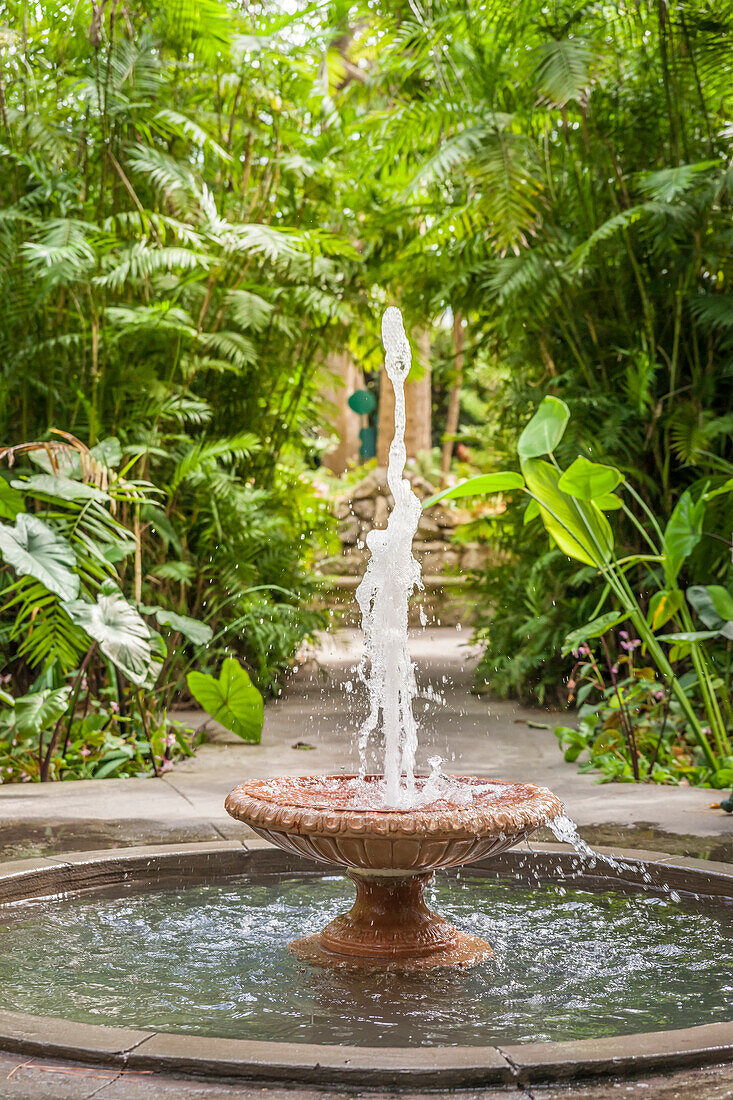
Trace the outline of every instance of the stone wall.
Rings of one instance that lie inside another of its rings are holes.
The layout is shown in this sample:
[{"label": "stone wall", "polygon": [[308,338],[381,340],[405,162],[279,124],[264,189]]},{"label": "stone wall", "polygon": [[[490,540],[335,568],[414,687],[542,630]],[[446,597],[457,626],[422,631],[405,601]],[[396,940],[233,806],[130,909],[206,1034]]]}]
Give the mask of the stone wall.
[{"label": "stone wall", "polygon": [[[373,527],[384,528],[394,501],[388,487],[385,467],[377,467],[363,480],[338,497],[334,505],[334,512],[339,521],[338,530],[342,552],[321,561],[319,571],[330,576],[359,577],[363,574],[368,556],[364,543],[367,534]],[[487,546],[478,542],[461,544],[451,541],[453,530],[470,516],[464,511],[437,505],[422,515],[413,544],[413,553],[422,566],[423,576],[433,588],[441,581],[456,578],[483,565],[491,554]],[[418,474],[405,473],[414,491],[422,499],[432,495],[437,489]]]}]

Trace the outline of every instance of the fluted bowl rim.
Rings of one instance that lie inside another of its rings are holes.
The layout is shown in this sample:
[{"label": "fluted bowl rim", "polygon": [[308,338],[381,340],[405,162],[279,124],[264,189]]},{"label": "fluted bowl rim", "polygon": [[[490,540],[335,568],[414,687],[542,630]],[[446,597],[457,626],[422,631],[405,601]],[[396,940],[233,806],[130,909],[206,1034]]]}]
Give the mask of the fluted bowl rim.
[{"label": "fluted bowl rim", "polygon": [[[302,835],[387,836],[456,838],[506,836],[532,832],[562,813],[562,803],[549,789],[529,783],[471,776],[451,776],[462,784],[479,784],[494,783],[507,789],[507,794],[466,806],[452,806],[438,802],[427,807],[410,809],[339,808],[302,804],[292,799],[292,791],[300,785],[303,793],[318,780],[352,780],[355,775],[318,775],[314,776],[284,776],[245,780],[227,795],[225,808],[231,816],[259,830]],[[277,795],[277,784],[282,784],[283,794]],[[371,781],[382,776],[367,776]]]}]

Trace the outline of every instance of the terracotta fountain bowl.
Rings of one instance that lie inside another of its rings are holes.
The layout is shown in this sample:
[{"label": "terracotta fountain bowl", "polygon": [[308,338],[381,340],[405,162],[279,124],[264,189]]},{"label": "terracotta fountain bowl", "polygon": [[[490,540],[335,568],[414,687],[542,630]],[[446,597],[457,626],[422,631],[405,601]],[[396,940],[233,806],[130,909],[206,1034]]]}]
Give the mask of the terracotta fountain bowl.
[{"label": "terracotta fountain bowl", "polygon": [[[456,776],[459,786],[470,790],[473,797],[467,806],[440,800],[418,809],[378,809],[360,805],[355,790],[356,776],[333,776],[281,777],[243,782],[228,795],[225,805],[227,813],[249,825],[258,835],[285,849],[336,866],[374,874],[404,872],[409,875],[469,863],[510,848],[560,813],[563,805],[548,789],[530,784]],[[366,776],[367,783],[377,783],[382,776]],[[426,781],[426,777],[417,777],[418,790]]]},{"label": "terracotta fountain bowl", "polygon": [[[426,906],[422,894],[434,871],[475,861],[510,848],[563,811],[561,803],[549,790],[529,784],[455,776],[452,793],[412,809],[380,809],[377,786],[370,792],[352,776],[285,777],[247,781],[231,792],[225,803],[228,814],[246,823],[261,837],[287,850],[342,868],[356,884],[357,897],[351,910],[332,921],[322,931],[289,945],[299,958],[320,965],[402,966],[410,969],[442,965],[474,965],[494,954],[488,942],[460,931]],[[426,776],[415,779],[419,795],[427,781]],[[380,784],[382,776],[366,776],[367,784]]]}]

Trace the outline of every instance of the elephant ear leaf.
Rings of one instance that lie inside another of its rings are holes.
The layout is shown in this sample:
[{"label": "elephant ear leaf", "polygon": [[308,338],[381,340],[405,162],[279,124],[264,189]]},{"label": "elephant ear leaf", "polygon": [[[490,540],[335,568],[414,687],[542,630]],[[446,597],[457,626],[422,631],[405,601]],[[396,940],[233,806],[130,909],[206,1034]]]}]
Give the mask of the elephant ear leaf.
[{"label": "elephant ear leaf", "polygon": [[584,501],[576,499],[563,492],[559,486],[560,474],[551,464],[538,459],[530,459],[521,464],[527,488],[537,501],[542,519],[548,533],[561,550],[570,557],[599,569],[601,564],[610,560],[613,550],[613,534],[605,516],[592,501]]},{"label": "elephant ear leaf", "polygon": [[683,563],[701,539],[705,502],[703,497],[695,503],[689,491],[685,491],[681,496],[671,515],[664,532],[663,541],[664,567],[667,587],[672,587],[679,573]]},{"label": "elephant ear leaf", "polygon": [[253,743],[259,743],[262,731],[264,708],[262,696],[252,683],[248,674],[235,658],[229,657],[224,661],[218,678],[202,672],[190,672],[187,677],[188,688],[195,699],[209,715],[243,740]]},{"label": "elephant ear leaf", "polygon": [[558,398],[549,395],[544,397],[535,414],[520,435],[517,445],[517,451],[520,459],[529,459],[552,453],[561,441],[571,414],[566,404]]},{"label": "elephant ear leaf", "polygon": [[17,517],[14,526],[0,525],[0,555],[21,576],[30,576],[63,600],[73,600],[79,593],[79,578],[75,571],[76,559],[72,546],[49,527],[38,517],[29,513],[20,513]]},{"label": "elephant ear leaf", "polygon": [[98,643],[101,652],[133,683],[140,686],[145,683],[152,658],[149,630],[141,616],[125,599],[119,591],[107,591],[98,596],[96,603],[79,600],[68,602],[63,605],[72,622],[83,628],[90,637]]},{"label": "elephant ear leaf", "polygon": [[57,689],[49,689],[29,694],[16,699],[14,706],[14,724],[19,733],[24,736],[35,735],[51,727],[66,710],[71,689],[68,685]]},{"label": "elephant ear leaf", "polygon": [[594,500],[598,503],[600,499],[613,492],[618,486],[622,480],[622,474],[614,467],[591,462],[583,456],[579,456],[575,460],[561,476],[559,482],[559,488],[564,492],[572,496],[585,501]]},{"label": "elephant ear leaf", "polygon": [[139,610],[145,614],[154,615],[158,623],[162,626],[167,626],[173,631],[181,633],[187,640],[197,646],[205,645],[209,643],[213,635],[212,628],[207,624],[197,619],[182,615],[158,606],[140,606]]},{"label": "elephant ear leaf", "polygon": [[423,510],[444,499],[455,499],[467,496],[478,495],[484,495],[524,488],[524,479],[519,473],[512,471],[502,471],[476,476],[466,480],[453,487],[445,489],[426,499],[422,504]]}]

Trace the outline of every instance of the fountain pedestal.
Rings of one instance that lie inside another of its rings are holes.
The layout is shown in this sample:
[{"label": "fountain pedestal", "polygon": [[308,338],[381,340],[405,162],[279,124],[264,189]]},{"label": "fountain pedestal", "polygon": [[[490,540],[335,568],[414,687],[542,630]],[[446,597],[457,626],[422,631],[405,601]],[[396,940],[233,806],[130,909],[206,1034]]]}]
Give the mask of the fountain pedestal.
[{"label": "fountain pedestal", "polygon": [[[493,954],[487,942],[458,930],[424,904],[423,890],[435,870],[471,863],[514,846],[563,811],[560,801],[547,789],[528,784],[484,780],[472,777],[450,777],[457,802],[446,796],[421,807],[380,809],[371,804],[369,785],[382,783],[381,776],[367,776],[363,782],[352,776],[308,776],[253,780],[242,784],[229,794],[225,806],[230,815],[248,824],[260,836],[289,851],[339,867],[356,883],[357,896],[350,912],[341,915],[317,933],[295,942],[291,948],[298,957],[322,965],[357,965],[418,967],[445,965],[472,965]],[[426,782],[426,777],[415,777],[418,794]]]},{"label": "fountain pedestal", "polygon": [[459,931],[443,917],[429,909],[424,898],[424,890],[433,876],[432,872],[409,876],[370,876],[348,871],[348,877],[356,884],[356,898],[350,912],[339,915],[320,932],[292,943],[289,948],[298,958],[323,965],[342,965],[347,962],[369,965],[401,964],[416,968],[441,965],[472,965],[491,956],[494,952],[487,942]]}]

